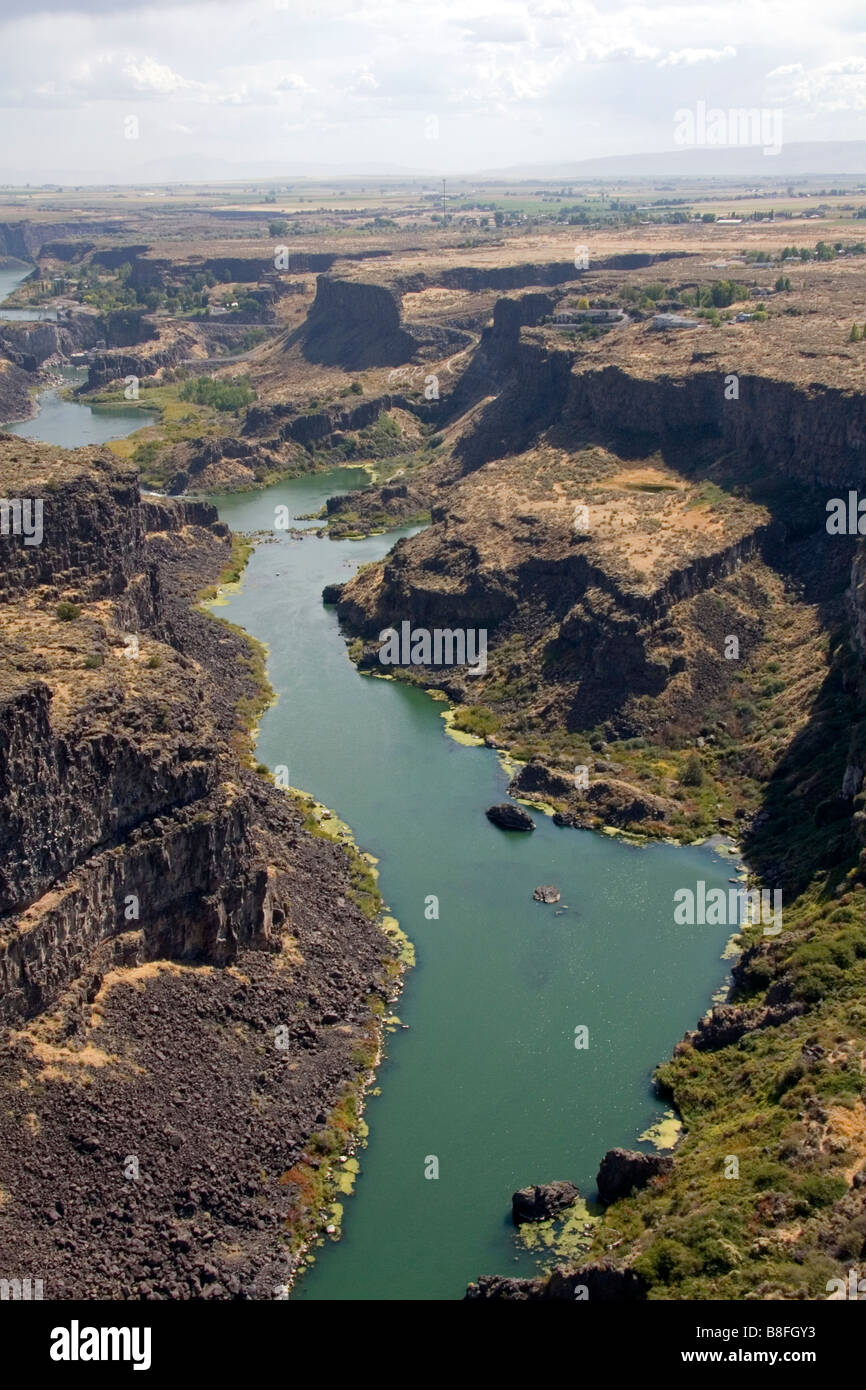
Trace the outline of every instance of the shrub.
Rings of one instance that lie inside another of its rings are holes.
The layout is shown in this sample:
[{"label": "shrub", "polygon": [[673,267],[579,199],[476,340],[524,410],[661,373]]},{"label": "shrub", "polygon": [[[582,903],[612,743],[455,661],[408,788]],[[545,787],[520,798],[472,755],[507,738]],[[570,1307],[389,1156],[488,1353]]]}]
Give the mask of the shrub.
[{"label": "shrub", "polygon": [[649,1284],[668,1283],[676,1283],[691,1274],[696,1272],[697,1262],[694,1256],[681,1242],[668,1238],[662,1238],[655,1242],[634,1264],[635,1270],[645,1278]]},{"label": "shrub", "polygon": [[481,737],[496,731],[500,721],[491,709],[478,705],[461,707],[454,713],[454,728]]},{"label": "shrub", "polygon": [[823,1174],[808,1174],[800,1182],[797,1189],[797,1206],[800,1213],[805,1215],[812,1209],[830,1206],[847,1192],[847,1184],[844,1179]]},{"label": "shrub", "polygon": [[63,621],[69,621],[77,619],[80,615],[81,611],[79,606],[73,603],[67,601],[63,601],[57,604],[55,611],[57,618]]},{"label": "shrub", "polygon": [[691,787],[698,787],[702,785],[704,780],[704,769],[700,758],[696,752],[692,752],[689,756],[681,773],[679,780],[682,786]]}]

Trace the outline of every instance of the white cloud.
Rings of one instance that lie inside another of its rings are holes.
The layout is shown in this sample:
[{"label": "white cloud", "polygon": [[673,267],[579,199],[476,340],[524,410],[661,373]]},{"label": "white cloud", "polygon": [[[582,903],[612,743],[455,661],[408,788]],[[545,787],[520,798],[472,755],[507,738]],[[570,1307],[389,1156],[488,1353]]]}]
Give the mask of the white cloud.
[{"label": "white cloud", "polygon": [[704,63],[724,61],[736,57],[737,49],[731,45],[727,45],[723,48],[716,49],[708,48],[686,48],[671,52],[660,62],[659,67],[678,66],[693,66]]},{"label": "white cloud", "polygon": [[853,55],[841,60],[835,60],[807,69],[801,63],[777,69],[769,75],[776,79],[774,89],[777,99],[781,100],[789,107],[798,108],[812,119],[825,115],[833,115],[846,112],[854,115],[866,111],[866,56]]},{"label": "white cloud", "polygon": [[199,84],[190,82],[164,64],[159,63],[149,56],[140,60],[130,59],[124,65],[122,69],[124,75],[129,78],[134,90],[142,93],[168,95],[195,89]]},{"label": "white cloud", "polygon": [[[19,158],[56,166],[56,150],[64,139],[86,150],[87,167],[110,156],[124,110],[147,111],[147,139],[166,144],[152,154],[170,154],[172,136],[194,128],[209,156],[283,156],[290,144],[296,158],[421,163],[474,167],[517,161],[533,129],[547,132],[549,160],[671,146],[672,112],[702,99],[710,104],[764,107],[768,101],[785,107],[786,139],[857,136],[866,101],[866,20],[848,0],[707,0],[442,0],[417,5],[401,0],[288,0],[284,9],[273,0],[115,0],[0,0],[0,130]],[[440,141],[423,141],[423,121],[433,111],[443,121]]]},{"label": "white cloud", "polygon": [[470,42],[507,45],[523,43],[529,40],[531,36],[529,28],[525,20],[508,16],[494,15],[489,17],[467,20],[463,27],[463,32]]},{"label": "white cloud", "polygon": [[380,85],[372,73],[366,71],[358,75],[355,80],[349,88],[349,91],[356,93],[366,93],[376,91]]},{"label": "white cloud", "polygon": [[276,90],[281,91],[289,91],[308,92],[312,90],[305,78],[301,74],[291,73],[279,80],[276,85]]}]

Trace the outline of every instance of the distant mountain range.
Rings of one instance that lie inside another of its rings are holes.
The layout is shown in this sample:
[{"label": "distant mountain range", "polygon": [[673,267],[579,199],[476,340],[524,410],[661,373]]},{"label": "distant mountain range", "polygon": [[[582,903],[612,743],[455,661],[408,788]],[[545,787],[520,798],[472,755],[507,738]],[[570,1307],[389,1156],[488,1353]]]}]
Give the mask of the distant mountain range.
[{"label": "distant mountain range", "polygon": [[719,148],[693,147],[661,152],[611,156],[582,160],[483,170],[477,177],[525,176],[543,179],[624,178],[691,177],[782,179],[812,175],[821,178],[833,175],[866,176],[866,141],[815,142],[786,143],[778,154],[765,154],[760,146],[732,146]]},{"label": "distant mountain range", "polygon": [[407,167],[391,163],[329,164],[312,161],[266,161],[236,162],[207,155],[191,154],[159,158],[109,171],[54,169],[22,171],[0,166],[0,183],[82,185],[154,185],[260,181],[366,179],[436,179],[443,175],[458,179],[606,180],[676,178],[780,180],[810,176],[822,179],[839,176],[866,179],[866,141],[798,142],[787,144],[775,155],[753,146],[691,147],[668,151],[599,157],[590,159],[486,168],[470,173]]}]

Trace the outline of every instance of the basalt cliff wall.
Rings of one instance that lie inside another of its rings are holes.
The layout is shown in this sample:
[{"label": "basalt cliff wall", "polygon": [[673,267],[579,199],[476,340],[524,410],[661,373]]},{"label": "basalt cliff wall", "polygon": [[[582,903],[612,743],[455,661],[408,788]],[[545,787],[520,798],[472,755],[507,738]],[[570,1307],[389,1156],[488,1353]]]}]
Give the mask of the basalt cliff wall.
[{"label": "basalt cliff wall", "polygon": [[343,279],[324,274],[318,276],[316,296],[304,324],[287,338],[287,347],[299,343],[306,360],[324,365],[339,366],[349,371],[404,364],[420,353],[442,355],[459,351],[471,343],[471,336],[463,330],[435,325],[415,325],[404,322],[399,298],[387,285]]},{"label": "basalt cliff wall", "polygon": [[[490,289],[507,291],[532,286],[553,286],[580,279],[581,269],[574,260],[568,261],[534,263],[528,262],[504,266],[459,266],[441,268],[433,276],[422,272],[400,277],[393,283],[399,293],[418,292],[431,287],[440,287],[477,291]],[[645,268],[664,261],[686,257],[688,253],[678,252],[648,253],[634,252],[599,258],[593,261],[593,270],[625,270]],[[576,228],[575,240],[579,243],[580,228]]]},{"label": "basalt cliff wall", "polygon": [[[329,1145],[322,1139],[313,1161],[307,1148],[340,1099],[356,1092],[377,1048],[373,1001],[389,995],[395,948],[357,902],[353,862],[337,843],[310,833],[311,813],[250,768],[246,719],[263,696],[251,649],[240,634],[191,607],[198,589],[215,580],[231,555],[231,540],[209,505],[140,499],[136,475],[103,450],[62,451],[0,436],[0,492],[42,498],[44,535],[39,546],[10,533],[0,541],[0,629],[0,991],[2,1119],[0,1277],[15,1277],[23,1265],[41,1270],[47,1297],[270,1297],[292,1274],[300,1242],[319,1220],[312,1190],[325,1176]],[[124,1180],[123,1157],[137,1154],[142,1182]],[[344,1151],[351,1133],[333,1139]]]},{"label": "basalt cliff wall", "polygon": [[797,484],[840,490],[855,487],[866,471],[866,403],[860,394],[815,383],[806,390],[783,380],[751,375],[738,376],[736,398],[730,398],[730,375],[698,364],[690,374],[642,376],[621,366],[586,366],[572,349],[551,347],[538,333],[519,331],[547,310],[541,296],[526,296],[521,300],[499,302],[491,329],[484,335],[475,359],[440,409],[441,420],[460,413],[476,398],[494,396],[460,444],[458,455],[465,470],[522,448],[556,422],[561,426],[561,443],[601,442],[626,457],[661,449],[682,461],[684,450],[696,457],[702,445],[731,456],[747,472],[758,462],[762,481],[771,473]]}]

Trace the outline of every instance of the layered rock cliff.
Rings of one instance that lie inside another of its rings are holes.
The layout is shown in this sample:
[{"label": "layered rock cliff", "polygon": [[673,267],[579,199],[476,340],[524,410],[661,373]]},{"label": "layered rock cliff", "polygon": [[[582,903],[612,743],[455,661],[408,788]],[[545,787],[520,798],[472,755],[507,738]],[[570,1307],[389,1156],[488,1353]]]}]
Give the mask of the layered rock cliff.
[{"label": "layered rock cliff", "polygon": [[102,450],[63,451],[4,436],[0,441],[0,490],[8,497],[38,497],[44,506],[42,543],[26,546],[22,535],[2,536],[0,616],[4,635],[0,705],[0,1016],[6,1028],[1,1052],[0,1275],[12,1277],[31,1265],[45,1281],[45,1297],[272,1297],[287,1280],[327,1198],[329,1166],[351,1143],[360,1085],[378,1049],[378,1014],[396,976],[395,951],[356,889],[360,868],[335,844],[310,832],[312,813],[250,768],[246,712],[263,699],[253,651],[240,634],[190,607],[199,588],[215,579],[231,555],[231,542],[212,507],[140,498],[135,474]]},{"label": "layered rock cliff", "polygon": [[318,275],[315,300],[304,323],[287,341],[287,348],[298,342],[307,361],[354,371],[373,367],[396,366],[407,362],[417,354],[444,356],[467,347],[473,341],[467,333],[456,328],[404,323],[399,298],[386,285]]},{"label": "layered rock cliff", "polygon": [[33,401],[29,390],[34,379],[16,362],[8,359],[0,358],[0,420],[9,421],[27,419],[33,412]]}]

